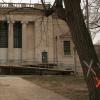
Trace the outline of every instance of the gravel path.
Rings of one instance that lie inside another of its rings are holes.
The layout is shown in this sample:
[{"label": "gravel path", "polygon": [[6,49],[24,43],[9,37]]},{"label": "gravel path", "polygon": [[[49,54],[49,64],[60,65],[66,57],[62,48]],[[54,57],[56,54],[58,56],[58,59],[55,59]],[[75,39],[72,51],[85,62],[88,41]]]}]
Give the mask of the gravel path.
[{"label": "gravel path", "polygon": [[67,99],[60,95],[56,93],[54,93],[54,92],[40,87],[35,84],[34,84],[23,79],[17,76],[1,76],[0,79],[0,100],[70,100],[68,99]]}]

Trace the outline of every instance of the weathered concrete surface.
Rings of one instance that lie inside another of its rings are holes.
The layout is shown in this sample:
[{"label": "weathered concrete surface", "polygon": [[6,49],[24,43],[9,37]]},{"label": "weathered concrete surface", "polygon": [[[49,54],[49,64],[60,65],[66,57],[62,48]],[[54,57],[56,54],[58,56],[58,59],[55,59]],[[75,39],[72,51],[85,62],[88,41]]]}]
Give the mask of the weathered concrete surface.
[{"label": "weathered concrete surface", "polygon": [[70,100],[63,97],[58,94],[55,93],[51,91],[40,87],[21,78],[17,76],[1,76],[0,79],[0,100]]}]

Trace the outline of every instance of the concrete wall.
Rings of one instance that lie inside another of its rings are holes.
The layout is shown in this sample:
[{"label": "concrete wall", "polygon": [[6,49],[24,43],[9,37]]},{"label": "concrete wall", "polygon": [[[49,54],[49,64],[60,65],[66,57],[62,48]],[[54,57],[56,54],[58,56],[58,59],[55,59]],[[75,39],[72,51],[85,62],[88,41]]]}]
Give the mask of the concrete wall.
[{"label": "concrete wall", "polygon": [[[6,49],[0,48],[0,58],[1,62],[3,60],[8,61],[11,59],[15,62],[19,61],[21,65],[22,64],[27,64],[38,63],[42,63],[42,52],[44,51],[48,52],[48,62],[51,63],[62,63],[67,65],[71,65],[75,66],[74,51],[74,46],[73,42],[71,38],[70,32],[67,24],[63,21],[59,19],[58,20],[56,16],[43,17],[40,13],[29,13],[31,14],[25,13],[15,13],[15,12],[9,15],[6,15],[6,19],[8,22],[13,24],[16,21],[21,21],[22,25],[22,48],[19,49],[13,48],[13,31],[12,27],[9,28],[9,38],[10,36],[8,43],[9,41],[9,45],[8,49]],[[64,56],[63,43],[64,40],[66,40],[70,41],[71,45],[71,54],[69,55]],[[0,16],[0,20],[5,20],[5,16]],[[12,34],[10,34],[11,31]],[[79,62],[78,63],[79,65]]]}]

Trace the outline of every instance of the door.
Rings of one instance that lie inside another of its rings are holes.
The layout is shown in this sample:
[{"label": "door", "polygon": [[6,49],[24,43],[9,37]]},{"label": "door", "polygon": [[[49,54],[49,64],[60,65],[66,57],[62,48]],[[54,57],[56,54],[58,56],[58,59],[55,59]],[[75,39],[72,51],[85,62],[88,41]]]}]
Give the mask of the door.
[{"label": "door", "polygon": [[42,61],[43,63],[47,63],[48,61],[48,54],[45,50],[43,53],[42,51]]}]

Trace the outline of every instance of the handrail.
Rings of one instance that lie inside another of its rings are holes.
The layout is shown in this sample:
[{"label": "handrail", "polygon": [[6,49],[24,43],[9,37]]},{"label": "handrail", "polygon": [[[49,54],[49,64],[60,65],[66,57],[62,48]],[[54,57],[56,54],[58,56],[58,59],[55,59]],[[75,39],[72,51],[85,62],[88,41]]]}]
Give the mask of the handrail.
[{"label": "handrail", "polygon": [[34,5],[36,4],[24,3],[0,3],[0,8],[19,8],[26,7],[30,7],[34,8]]}]

